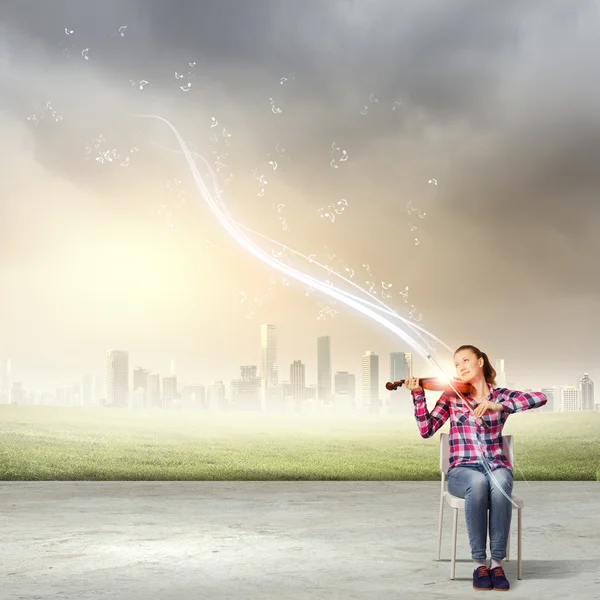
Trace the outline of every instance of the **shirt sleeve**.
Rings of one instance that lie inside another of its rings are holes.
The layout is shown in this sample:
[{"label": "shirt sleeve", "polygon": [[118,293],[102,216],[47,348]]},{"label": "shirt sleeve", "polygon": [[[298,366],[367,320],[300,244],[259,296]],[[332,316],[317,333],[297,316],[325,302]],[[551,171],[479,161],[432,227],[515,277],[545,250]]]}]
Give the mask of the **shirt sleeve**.
[{"label": "shirt sleeve", "polygon": [[523,392],[515,390],[511,390],[503,388],[500,395],[499,402],[502,405],[505,412],[510,414],[544,406],[547,402],[547,398],[545,394],[541,392]]},{"label": "shirt sleeve", "polygon": [[434,435],[438,429],[440,429],[448,419],[450,414],[446,398],[444,394],[439,398],[435,406],[431,412],[428,411],[425,395],[423,389],[419,392],[412,392],[413,402],[415,410],[415,416],[420,434],[424,438],[428,438]]}]

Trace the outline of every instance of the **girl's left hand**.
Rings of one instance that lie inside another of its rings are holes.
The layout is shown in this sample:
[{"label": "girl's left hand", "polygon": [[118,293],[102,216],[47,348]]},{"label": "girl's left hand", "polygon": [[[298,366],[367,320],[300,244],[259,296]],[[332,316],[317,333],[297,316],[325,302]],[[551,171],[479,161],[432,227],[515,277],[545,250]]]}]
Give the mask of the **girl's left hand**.
[{"label": "girl's left hand", "polygon": [[492,402],[488,400],[484,400],[475,408],[474,412],[475,416],[479,418],[488,412],[499,412],[503,410],[503,406],[499,403],[495,402]]}]

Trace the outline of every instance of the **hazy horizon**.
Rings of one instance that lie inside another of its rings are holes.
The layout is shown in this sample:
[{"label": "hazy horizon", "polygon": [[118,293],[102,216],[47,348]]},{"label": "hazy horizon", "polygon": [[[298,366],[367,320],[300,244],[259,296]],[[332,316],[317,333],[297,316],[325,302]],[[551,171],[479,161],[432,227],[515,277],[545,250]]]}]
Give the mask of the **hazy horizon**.
[{"label": "hazy horizon", "polygon": [[[196,187],[172,132],[160,121],[132,117],[131,113],[160,115],[175,125],[191,148],[212,162],[228,211],[237,222],[327,264],[366,288],[393,294],[386,302],[405,318],[423,316],[419,324],[454,349],[467,342],[479,346],[493,361],[504,358],[508,378],[527,388],[574,384],[581,372],[600,382],[600,279],[598,272],[600,213],[600,107],[595,77],[599,74],[600,6],[592,1],[483,4],[468,0],[417,2],[331,0],[327,2],[191,0],[88,4],[57,0],[51,6],[25,0],[4,2],[0,10],[0,125],[3,135],[3,188],[0,197],[0,280],[2,287],[0,358],[12,358],[14,378],[30,389],[68,385],[85,373],[104,373],[107,349],[129,350],[130,364],[167,374],[174,358],[178,380],[192,384],[237,378],[240,365],[259,364],[261,322],[277,325],[279,378],[287,380],[292,360],[305,362],[308,382],[316,383],[316,339],[323,334],[332,337],[332,371],[353,371],[359,390],[361,357],[369,349],[379,354],[382,386],[387,379],[389,351],[417,352],[381,325],[295,280],[283,277],[237,244],[221,227]],[[333,277],[297,256],[292,265],[325,281]],[[252,233],[247,235],[269,253],[276,247]],[[331,206],[338,209],[333,222],[322,215]],[[419,358],[422,377],[435,372]],[[329,307],[340,314],[317,319]],[[398,293],[409,286],[408,304]]]}]

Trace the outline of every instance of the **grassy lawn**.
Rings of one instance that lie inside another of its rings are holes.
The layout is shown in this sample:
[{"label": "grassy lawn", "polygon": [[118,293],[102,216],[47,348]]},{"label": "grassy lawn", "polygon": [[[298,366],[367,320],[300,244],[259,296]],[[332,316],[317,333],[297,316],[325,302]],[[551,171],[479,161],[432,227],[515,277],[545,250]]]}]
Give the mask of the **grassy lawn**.
[{"label": "grassy lawn", "polygon": [[[439,433],[427,440],[421,439],[413,415],[302,415],[274,416],[246,413],[209,414],[190,410],[165,411],[37,406],[0,405],[0,480],[281,480],[439,480]],[[600,480],[600,412],[550,413],[531,411],[510,416],[503,433],[515,435],[516,480]],[[448,423],[440,431],[448,432]]]}]

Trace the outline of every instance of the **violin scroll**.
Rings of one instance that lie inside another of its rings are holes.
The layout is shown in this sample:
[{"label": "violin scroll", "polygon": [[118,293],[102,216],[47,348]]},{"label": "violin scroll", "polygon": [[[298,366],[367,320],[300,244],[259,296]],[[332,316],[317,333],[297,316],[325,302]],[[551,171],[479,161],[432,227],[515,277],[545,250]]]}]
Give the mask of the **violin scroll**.
[{"label": "violin scroll", "polygon": [[391,391],[395,391],[399,387],[400,387],[404,384],[406,380],[399,380],[401,381],[391,382],[387,382],[386,385],[386,389]]}]

